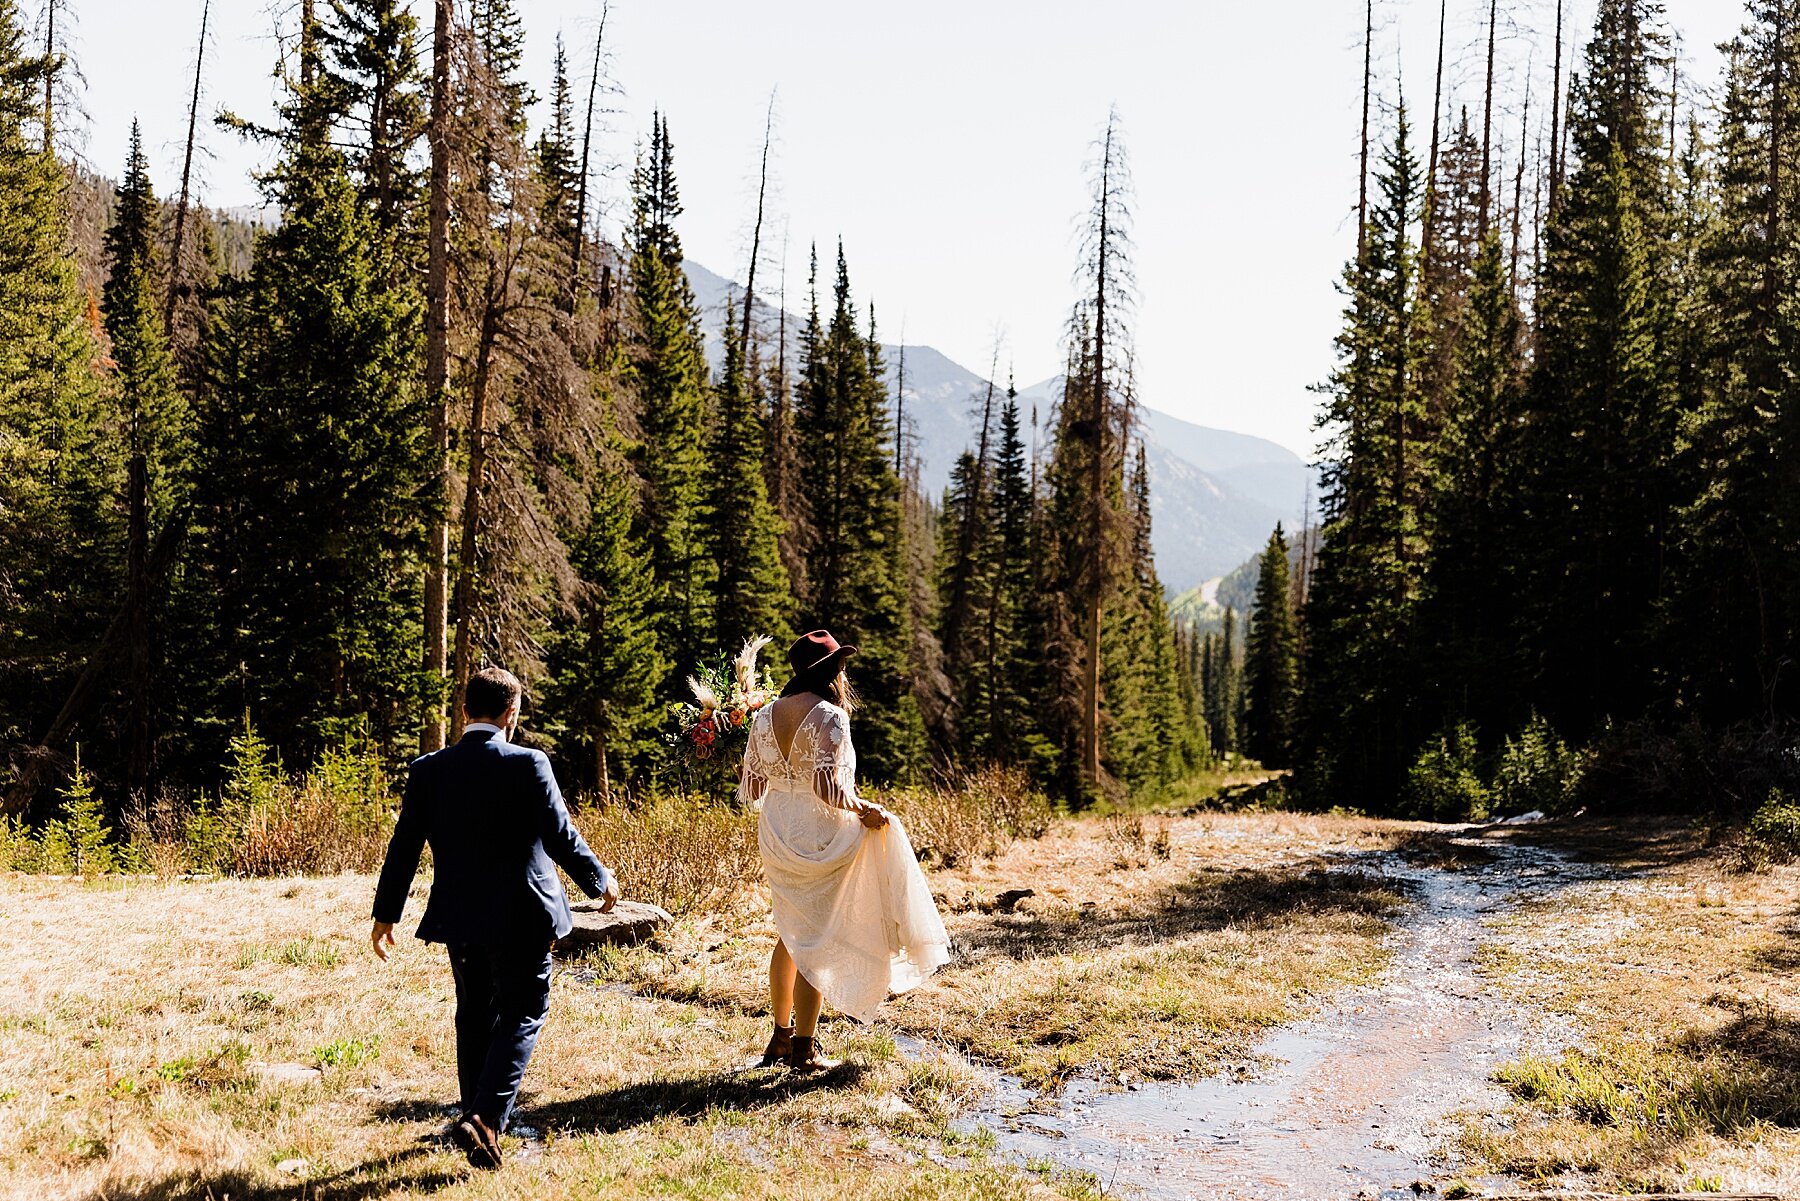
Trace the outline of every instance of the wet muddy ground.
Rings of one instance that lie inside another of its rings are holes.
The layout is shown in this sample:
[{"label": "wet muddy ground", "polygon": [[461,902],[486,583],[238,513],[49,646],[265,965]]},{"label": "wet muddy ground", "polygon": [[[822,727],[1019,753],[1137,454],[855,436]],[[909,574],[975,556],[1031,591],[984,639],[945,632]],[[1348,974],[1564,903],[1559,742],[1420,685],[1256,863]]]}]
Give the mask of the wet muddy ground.
[{"label": "wet muddy ground", "polygon": [[1416,1196],[1413,1182],[1442,1183],[1458,1171],[1444,1151],[1453,1114],[1497,1114],[1507,1099],[1489,1079],[1495,1066],[1522,1053],[1551,1051],[1571,1041],[1563,1026],[1485,986],[1476,971],[1477,953],[1493,933],[1487,924],[1513,904],[1591,879],[1602,869],[1572,863],[1541,847],[1483,843],[1464,861],[1412,860],[1393,852],[1346,854],[1331,869],[1371,874],[1401,885],[1414,902],[1396,926],[1392,962],[1376,982],[1343,994],[1312,1020],[1277,1030],[1259,1047],[1261,1070],[1179,1086],[1072,1083],[1058,1096],[1039,1094],[1002,1075],[979,1110],[963,1119],[963,1128],[993,1130],[1002,1153],[1024,1163],[1091,1171],[1108,1193],[1146,1198],[1283,1199]]}]

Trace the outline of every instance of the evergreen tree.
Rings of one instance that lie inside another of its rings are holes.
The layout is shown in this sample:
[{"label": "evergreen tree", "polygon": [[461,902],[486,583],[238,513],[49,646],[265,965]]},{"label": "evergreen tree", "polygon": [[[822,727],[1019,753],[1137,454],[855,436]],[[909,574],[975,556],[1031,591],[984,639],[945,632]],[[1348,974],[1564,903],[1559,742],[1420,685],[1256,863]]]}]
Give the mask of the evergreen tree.
[{"label": "evergreen tree", "polygon": [[1507,471],[1518,421],[1525,368],[1520,350],[1521,324],[1497,229],[1492,229],[1481,239],[1456,366],[1452,405],[1432,455],[1431,535],[1419,623],[1439,708],[1449,721],[1469,720],[1479,729],[1512,728],[1522,669],[1513,650],[1512,623],[1520,593],[1504,548],[1512,532],[1508,515],[1516,509],[1515,481]]},{"label": "evergreen tree", "polygon": [[34,743],[115,609],[121,561],[116,499],[124,482],[120,440],[102,401],[93,325],[85,316],[69,234],[65,168],[27,129],[43,113],[38,103],[51,63],[28,54],[17,0],[0,0],[0,678],[9,696],[33,699],[0,712],[0,737]]},{"label": "evergreen tree", "polygon": [[1675,416],[1664,344],[1669,319],[1665,237],[1670,221],[1669,176],[1659,130],[1663,92],[1652,78],[1661,56],[1656,6],[1640,0],[1602,0],[1585,72],[1573,92],[1570,130],[1579,158],[1546,232],[1546,260],[1537,295],[1537,353],[1508,473],[1522,482],[1517,527],[1505,541],[1520,554],[1521,637],[1534,670],[1529,686],[1539,709],[1558,729],[1587,732],[1609,716],[1636,712],[1657,672],[1653,657],[1655,615],[1663,597],[1675,479],[1668,467],[1675,436]]},{"label": "evergreen tree", "polygon": [[637,460],[645,491],[642,519],[651,568],[664,594],[657,609],[677,679],[715,651],[717,641],[713,575],[706,540],[703,490],[707,372],[695,300],[683,269],[681,244],[673,223],[682,210],[673,170],[673,149],[664,117],[655,116],[649,149],[641,155],[633,179],[633,218],[628,239],[631,318],[626,353],[636,397],[642,441]]},{"label": "evergreen tree", "polygon": [[319,32],[326,61],[324,90],[328,91],[340,125],[349,131],[349,161],[361,195],[384,234],[405,240],[407,250],[398,263],[415,270],[420,231],[415,228],[424,192],[424,177],[412,154],[425,132],[424,81],[421,74],[417,19],[403,0],[331,0],[331,19]]},{"label": "evergreen tree", "polygon": [[[1748,25],[1732,44],[1721,123],[1716,213],[1687,198],[1688,228],[1699,226],[1691,270],[1697,294],[1676,325],[1692,341],[1679,357],[1686,451],[1672,589],[1664,613],[1668,654],[1687,699],[1718,720],[1771,719],[1794,708],[1789,668],[1800,650],[1800,573],[1791,550],[1800,538],[1796,467],[1800,462],[1800,406],[1793,395],[1800,336],[1791,284],[1800,258],[1800,184],[1793,167],[1800,159],[1800,8],[1790,0],[1758,0],[1748,6]],[[1690,180],[1704,168],[1695,161],[1683,171]]]},{"label": "evergreen tree", "polygon": [[385,243],[339,152],[302,126],[292,134],[274,178],[283,221],[259,240],[250,276],[227,296],[214,328],[198,409],[197,517],[203,547],[188,587],[214,606],[208,643],[187,648],[193,693],[213,695],[210,712],[222,719],[249,711],[260,729],[293,760],[302,760],[366,717],[378,738],[392,742],[411,731],[418,637],[407,608],[393,602],[419,588],[425,514],[416,502],[430,479],[423,399],[411,381],[419,326],[414,296],[394,288]]},{"label": "evergreen tree", "polygon": [[141,797],[147,787],[151,761],[152,662],[150,640],[152,604],[149,558],[152,529],[178,519],[170,511],[186,470],[186,405],[175,387],[174,371],[161,312],[163,291],[158,240],[158,211],[136,121],[113,224],[104,239],[110,270],[102,298],[127,450],[125,578],[129,630],[126,739],[126,778],[129,791]]},{"label": "evergreen tree", "polygon": [[663,712],[660,690],[671,666],[661,652],[654,607],[657,591],[653,577],[644,569],[645,549],[635,532],[631,487],[620,466],[601,468],[590,521],[574,540],[570,562],[581,577],[573,613],[558,621],[550,645],[551,672],[546,683],[546,708],[559,715],[559,742],[586,749],[591,779],[603,799],[609,798],[614,782],[632,779],[651,765],[657,748],[656,725]]},{"label": "evergreen tree", "polygon": [[555,66],[550,119],[538,140],[535,153],[538,176],[543,193],[540,218],[543,235],[559,246],[574,247],[576,233],[576,207],[580,185],[580,174],[575,141],[573,102],[563,41],[559,32],[556,42]]},{"label": "evergreen tree", "polygon": [[1420,182],[1404,108],[1399,110],[1393,143],[1384,155],[1362,257],[1347,268],[1345,329],[1338,339],[1340,359],[1319,424],[1332,435],[1324,508],[1323,540],[1307,606],[1307,690],[1298,729],[1307,786],[1339,803],[1380,806],[1396,789],[1413,749],[1418,686],[1414,622],[1424,538],[1426,414],[1420,389],[1424,346],[1415,317],[1417,258],[1412,234],[1420,203]]},{"label": "evergreen tree", "polygon": [[185,406],[175,387],[175,373],[161,318],[162,266],[158,237],[159,211],[151,186],[138,126],[134,120],[125,174],[119,189],[114,220],[104,239],[109,272],[101,300],[115,381],[122,401],[125,439],[132,458],[143,462],[148,481],[146,527],[167,513],[182,466]]},{"label": "evergreen tree", "polygon": [[1298,687],[1298,648],[1289,574],[1289,549],[1281,525],[1276,525],[1259,563],[1255,605],[1247,634],[1244,676],[1246,727],[1245,750],[1269,768],[1289,767],[1294,743],[1294,726]]},{"label": "evergreen tree", "polygon": [[840,640],[860,645],[854,676],[867,704],[859,741],[877,778],[907,778],[925,766],[924,727],[909,675],[910,617],[903,584],[894,572],[900,557],[900,482],[893,469],[885,390],[878,346],[861,337],[852,301],[847,263],[840,245],[831,322],[821,331],[816,308],[801,341],[804,361],[796,409],[796,438],[809,468],[799,478],[813,526],[807,557],[811,570],[800,623],[807,628],[829,628]]},{"label": "evergreen tree", "polygon": [[765,433],[759,404],[737,335],[728,325],[726,363],[714,396],[714,414],[702,495],[706,539],[716,577],[713,587],[716,608],[713,623],[721,643],[729,649],[749,638],[768,635],[781,645],[791,640],[792,590],[780,554],[780,525],[769,500],[763,469]]}]

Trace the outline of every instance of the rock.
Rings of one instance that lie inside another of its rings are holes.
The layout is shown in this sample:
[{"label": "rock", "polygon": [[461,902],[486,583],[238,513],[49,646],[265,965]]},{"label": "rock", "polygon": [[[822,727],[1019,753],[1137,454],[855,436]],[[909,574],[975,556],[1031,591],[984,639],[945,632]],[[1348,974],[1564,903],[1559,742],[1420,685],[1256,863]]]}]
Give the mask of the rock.
[{"label": "rock", "polygon": [[308,1161],[303,1158],[290,1158],[279,1162],[276,1166],[276,1171],[284,1175],[304,1175],[309,1167]]},{"label": "rock", "polygon": [[1534,810],[1502,819],[1494,824],[1507,825],[1535,824],[1546,820],[1546,814],[1540,810]]},{"label": "rock", "polygon": [[252,1061],[246,1067],[266,1084],[294,1084],[318,1081],[322,1075],[321,1069],[316,1066],[294,1063],[269,1063]]},{"label": "rock", "polygon": [[671,914],[658,906],[641,902],[619,901],[609,913],[600,913],[599,902],[587,902],[572,906],[573,925],[569,934],[558,942],[558,952],[565,953],[600,944],[634,945],[645,941],[672,922]]},{"label": "rock", "polygon": [[902,1099],[892,1094],[885,1094],[874,1103],[874,1110],[879,1117],[889,1120],[895,1120],[920,1116],[915,1108]]},{"label": "rock", "polygon": [[996,897],[995,905],[1000,913],[1013,913],[1021,901],[1036,896],[1035,889],[1025,888],[1023,889],[1009,889],[1002,892]]}]

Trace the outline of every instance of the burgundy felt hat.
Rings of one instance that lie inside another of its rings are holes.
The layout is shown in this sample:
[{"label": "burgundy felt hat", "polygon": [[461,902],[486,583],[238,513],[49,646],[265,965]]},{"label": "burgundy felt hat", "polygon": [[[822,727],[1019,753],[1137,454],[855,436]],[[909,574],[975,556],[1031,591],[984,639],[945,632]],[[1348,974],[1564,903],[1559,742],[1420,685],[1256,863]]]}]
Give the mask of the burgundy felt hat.
[{"label": "burgundy felt hat", "polygon": [[790,665],[796,674],[807,672],[834,658],[851,656],[857,652],[858,647],[841,645],[828,630],[820,629],[804,634],[791,646],[788,654]]}]

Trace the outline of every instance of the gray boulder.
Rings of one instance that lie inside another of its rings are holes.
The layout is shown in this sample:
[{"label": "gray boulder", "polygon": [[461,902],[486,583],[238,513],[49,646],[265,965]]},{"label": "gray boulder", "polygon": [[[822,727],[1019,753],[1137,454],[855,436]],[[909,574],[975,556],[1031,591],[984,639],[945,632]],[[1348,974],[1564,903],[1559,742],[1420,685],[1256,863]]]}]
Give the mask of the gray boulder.
[{"label": "gray boulder", "polygon": [[610,912],[601,913],[599,901],[588,901],[571,906],[573,925],[569,934],[557,943],[558,953],[568,954],[598,944],[635,945],[648,939],[672,922],[672,916],[665,910],[653,904],[622,900]]}]

